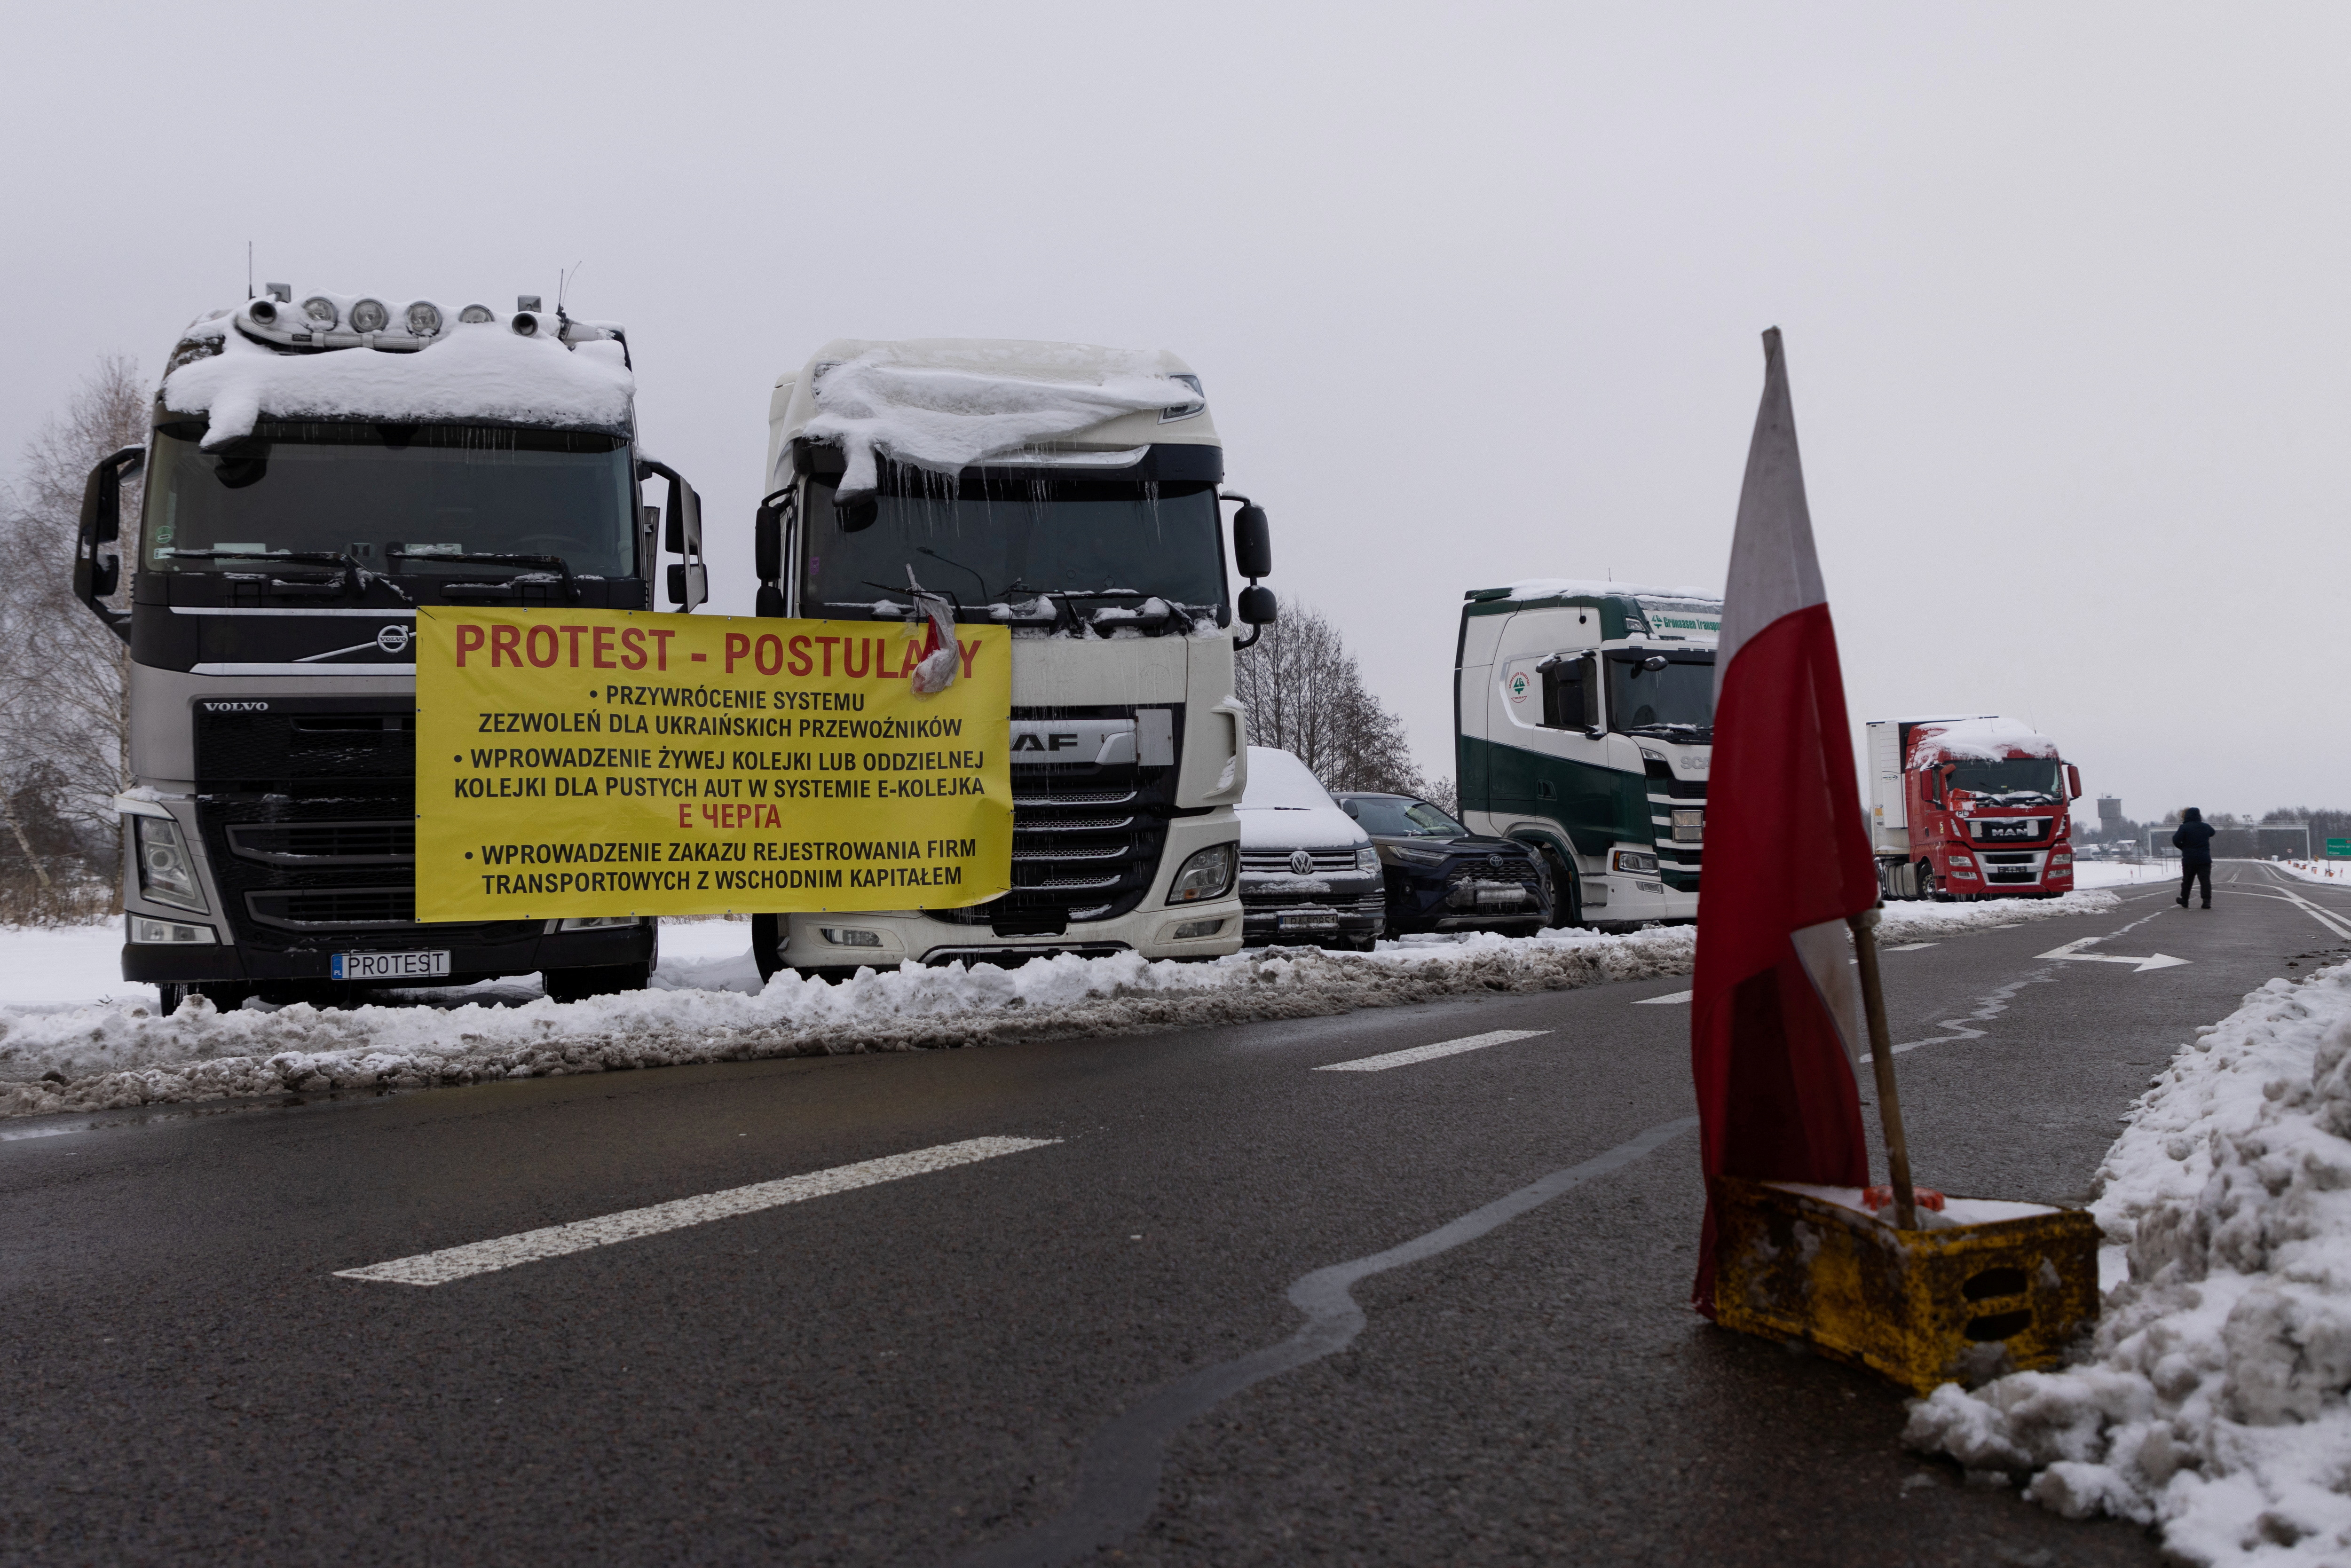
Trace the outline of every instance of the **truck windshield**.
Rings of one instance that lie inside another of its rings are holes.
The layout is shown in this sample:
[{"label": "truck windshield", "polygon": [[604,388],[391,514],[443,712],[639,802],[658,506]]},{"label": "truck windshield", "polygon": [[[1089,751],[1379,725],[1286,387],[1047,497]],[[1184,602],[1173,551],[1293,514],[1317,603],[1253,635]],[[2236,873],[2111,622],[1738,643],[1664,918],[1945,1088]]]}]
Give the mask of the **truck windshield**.
[{"label": "truck windshield", "polygon": [[1999,805],[2044,804],[2060,799],[2063,788],[2059,774],[2062,764],[2053,758],[2011,758],[1999,761],[1973,760],[1957,762],[1950,769],[1948,787],[1953,791],[1969,793],[1985,803]]},{"label": "truck windshield", "polygon": [[[235,570],[239,563],[206,556],[181,560],[178,551],[345,553],[373,571],[429,572],[433,554],[528,554],[559,556],[579,576],[633,576],[635,489],[626,439],[599,433],[454,425],[262,422],[252,437],[211,453],[198,447],[201,426],[154,432],[143,512],[144,566],[151,570]],[[395,545],[411,553],[392,561]]]},{"label": "truck windshield", "polygon": [[1122,615],[1154,597],[1215,616],[1226,598],[1215,485],[1202,482],[1112,482],[968,470],[956,484],[901,471],[900,486],[879,494],[871,520],[845,528],[830,480],[812,481],[800,550],[802,611],[816,616],[866,610],[882,600],[905,601],[909,568],[925,590],[949,595],[974,618],[987,617],[989,607],[1006,607],[1008,620],[1046,595],[1066,597],[1076,614],[1088,619]]},{"label": "truck windshield", "polygon": [[1645,660],[1658,656],[1638,650],[1608,654],[1609,727],[1620,734],[1657,737],[1681,742],[1710,742],[1715,675],[1712,652],[1673,653],[1659,669],[1645,668]]}]

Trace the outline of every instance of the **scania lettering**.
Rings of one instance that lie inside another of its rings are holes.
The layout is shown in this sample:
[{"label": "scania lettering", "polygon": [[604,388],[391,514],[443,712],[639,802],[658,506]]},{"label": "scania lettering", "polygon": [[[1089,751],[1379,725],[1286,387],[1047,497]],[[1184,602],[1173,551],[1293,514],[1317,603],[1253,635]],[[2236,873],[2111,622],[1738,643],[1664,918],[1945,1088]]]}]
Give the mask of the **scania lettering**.
[{"label": "scania lettering", "polygon": [[1870,721],[1866,727],[1871,789],[1871,828],[1882,886],[1889,897],[1944,900],[2019,896],[2053,897],[2074,888],[2070,803],[2083,793],[2077,768],[2062,760],[2055,742],[2016,721],[1997,716],[1959,716]]},{"label": "scania lettering", "polygon": [[1548,885],[1549,924],[1612,925],[1696,918],[1711,750],[1714,664],[1721,601],[1697,591],[1566,580],[1538,580],[1468,592],[1462,611],[1456,668],[1457,766],[1462,818],[1473,831],[1525,841],[1539,850]]},{"label": "scania lettering", "polygon": [[[643,985],[655,954],[655,923],[629,917],[425,925],[414,921],[414,620],[421,608],[488,605],[647,610],[665,542],[670,604],[687,611],[705,598],[697,499],[685,481],[637,449],[630,346],[620,326],[582,322],[525,296],[515,309],[296,291],[273,284],[263,297],[194,322],[175,346],[153,403],[150,440],[101,461],[86,487],[75,576],[78,597],[129,645],[130,787],[117,800],[126,837],[124,977],[162,987],[167,1010],[198,992],[225,1007],[246,996],[336,998],[360,983],[454,983],[539,970],[559,999]],[[483,733],[597,734],[597,714],[482,714]],[[466,781],[482,793],[529,795],[545,780],[498,776]],[[667,517],[643,504],[641,485],[665,479]],[[620,753],[582,747],[577,767],[611,767]],[[125,517],[125,479],[143,476],[141,502]],[[583,777],[557,780],[569,793],[598,792]]]},{"label": "scania lettering", "polygon": [[[1273,613],[1265,514],[1243,497],[1221,496],[1224,455],[1197,378],[1173,355],[1045,343],[935,340],[831,343],[773,389],[767,496],[754,528],[759,614],[883,622],[893,647],[923,615],[916,590],[958,622],[1011,628],[1012,892],[975,906],[914,897],[897,914],[756,915],[753,946],[762,970],[841,971],[864,964],[1021,961],[1039,954],[1139,952],[1152,958],[1218,956],[1240,946],[1236,806],[1247,783],[1245,716],[1234,694],[1235,658]],[[794,738],[892,741],[868,720],[809,717]],[[892,792],[908,799],[955,789],[919,752]],[[1251,585],[1230,593],[1219,500],[1237,502],[1230,566]],[[832,657],[794,637],[788,657]]]}]

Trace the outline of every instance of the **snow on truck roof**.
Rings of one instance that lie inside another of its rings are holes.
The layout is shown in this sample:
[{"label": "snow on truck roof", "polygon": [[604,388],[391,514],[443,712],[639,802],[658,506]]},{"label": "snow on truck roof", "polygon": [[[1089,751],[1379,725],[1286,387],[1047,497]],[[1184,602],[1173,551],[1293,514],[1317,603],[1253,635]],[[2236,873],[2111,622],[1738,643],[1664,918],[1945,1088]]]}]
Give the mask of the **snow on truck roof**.
[{"label": "snow on truck roof", "polygon": [[1689,601],[1719,605],[1722,598],[1719,591],[1693,587],[1666,587],[1612,580],[1539,578],[1517,580],[1498,589],[1470,591],[1467,597],[1480,599],[1506,599],[1516,601],[1561,599],[1618,597]]},{"label": "snow on truck roof", "polygon": [[796,376],[779,380],[772,416],[778,428],[770,471],[779,467],[792,440],[802,438],[842,448],[848,463],[839,488],[849,495],[872,489],[878,482],[877,458],[949,476],[987,460],[1043,461],[1058,465],[1132,465],[1152,444],[1217,444],[1198,378],[1171,352],[1021,340],[930,339],[891,341],[841,340],[825,345]]},{"label": "snow on truck roof", "polygon": [[2055,742],[2015,720],[1994,715],[1967,717],[1885,721],[1909,725],[1909,765],[1915,767],[1936,752],[1948,760],[2003,760],[2016,758],[2058,759],[2061,754]]},{"label": "snow on truck roof", "polygon": [[316,293],[296,307],[288,298],[266,298],[204,317],[190,326],[174,350],[158,396],[168,412],[208,415],[206,447],[249,435],[257,419],[268,417],[503,423],[630,432],[634,382],[622,331],[616,325],[562,320],[527,307],[506,315],[475,304],[450,313],[428,299],[389,304],[374,298]]}]

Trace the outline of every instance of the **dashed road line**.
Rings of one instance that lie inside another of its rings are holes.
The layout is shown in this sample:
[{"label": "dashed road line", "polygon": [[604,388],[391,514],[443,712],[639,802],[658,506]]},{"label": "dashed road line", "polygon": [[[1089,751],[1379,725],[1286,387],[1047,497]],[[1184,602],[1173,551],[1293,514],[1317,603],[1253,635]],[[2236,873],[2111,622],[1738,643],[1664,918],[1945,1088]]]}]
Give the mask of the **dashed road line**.
[{"label": "dashed road line", "polygon": [[413,1256],[363,1268],[335,1271],[335,1277],[370,1281],[430,1286],[789,1204],[832,1195],[1057,1144],[1060,1140],[986,1136],[624,1211]]},{"label": "dashed road line", "polygon": [[1315,1071],[1378,1071],[1437,1059],[1552,1032],[1549,1030],[1504,1030],[1316,1067]]}]

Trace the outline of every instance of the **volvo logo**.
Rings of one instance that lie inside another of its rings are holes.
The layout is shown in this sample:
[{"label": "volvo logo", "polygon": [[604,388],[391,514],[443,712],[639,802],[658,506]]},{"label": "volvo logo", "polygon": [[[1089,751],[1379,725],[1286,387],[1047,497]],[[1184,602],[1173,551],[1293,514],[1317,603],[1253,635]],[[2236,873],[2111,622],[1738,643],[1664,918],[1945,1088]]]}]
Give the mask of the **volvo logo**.
[{"label": "volvo logo", "polygon": [[387,653],[397,654],[406,651],[412,640],[411,628],[404,623],[393,623],[381,627],[375,637],[375,645]]},{"label": "volvo logo", "polygon": [[1290,869],[1294,875],[1304,876],[1311,873],[1314,869],[1313,857],[1308,850],[1300,849],[1292,852],[1289,859]]},{"label": "volvo logo", "polygon": [[211,713],[229,713],[268,712],[271,705],[266,701],[204,701],[201,705],[205,711]]}]

